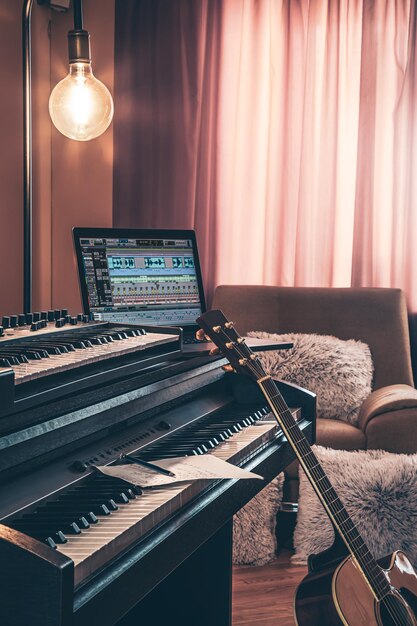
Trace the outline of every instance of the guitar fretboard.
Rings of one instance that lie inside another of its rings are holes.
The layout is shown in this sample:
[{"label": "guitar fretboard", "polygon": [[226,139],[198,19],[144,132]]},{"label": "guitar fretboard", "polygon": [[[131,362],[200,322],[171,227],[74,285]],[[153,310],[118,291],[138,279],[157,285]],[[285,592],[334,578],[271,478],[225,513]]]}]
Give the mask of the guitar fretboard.
[{"label": "guitar fretboard", "polygon": [[298,426],[283,398],[272,379],[268,377],[259,384],[272,409],[275,416],[292,446],[308,478],[338,531],[368,580],[379,600],[391,590],[389,584],[381,569],[373,557],[339,497],[306,438]]}]

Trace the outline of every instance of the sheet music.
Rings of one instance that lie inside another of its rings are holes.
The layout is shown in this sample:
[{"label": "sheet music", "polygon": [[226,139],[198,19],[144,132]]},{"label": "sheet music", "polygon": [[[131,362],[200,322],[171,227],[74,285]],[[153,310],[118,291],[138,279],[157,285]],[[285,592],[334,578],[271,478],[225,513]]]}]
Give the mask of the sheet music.
[{"label": "sheet music", "polygon": [[132,484],[144,487],[151,487],[174,484],[179,482],[203,479],[259,479],[264,480],[262,476],[243,469],[209,454],[203,455],[171,458],[153,461],[152,463],[173,473],[175,477],[167,476],[139,465],[131,464],[112,466],[97,466],[98,470],[106,475],[119,478]]}]

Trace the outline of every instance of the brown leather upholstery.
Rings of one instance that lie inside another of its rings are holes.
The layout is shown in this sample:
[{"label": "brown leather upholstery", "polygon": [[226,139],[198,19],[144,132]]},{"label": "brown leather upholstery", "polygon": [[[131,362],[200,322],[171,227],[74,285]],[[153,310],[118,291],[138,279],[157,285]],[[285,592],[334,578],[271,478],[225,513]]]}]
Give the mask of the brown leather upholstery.
[{"label": "brown leather upholstery", "polygon": [[365,288],[352,289],[338,288],[318,288],[227,285],[216,287],[212,308],[221,308],[229,319],[236,322],[237,329],[242,335],[251,330],[283,333],[291,332],[327,334],[344,339],[360,339],[370,346],[375,368],[373,389],[398,383],[413,385],[408,327],[407,311],[403,292],[399,289]]},{"label": "brown leather upholstery", "polygon": [[[359,339],[370,345],[375,371],[373,385],[374,391],[361,407],[359,428],[338,420],[317,420],[317,443],[328,447],[351,450],[369,448],[379,448],[391,451],[408,453],[417,452],[417,397],[412,374],[407,313],[404,293],[398,289],[368,288],[354,289],[332,288],[315,288],[229,285],[216,287],[212,308],[222,309],[228,318],[235,322],[237,330],[242,334],[252,330],[282,333],[291,332],[329,334],[344,339]],[[284,491],[284,498],[296,497],[298,492],[297,478],[297,462],[287,467],[287,485]]]}]

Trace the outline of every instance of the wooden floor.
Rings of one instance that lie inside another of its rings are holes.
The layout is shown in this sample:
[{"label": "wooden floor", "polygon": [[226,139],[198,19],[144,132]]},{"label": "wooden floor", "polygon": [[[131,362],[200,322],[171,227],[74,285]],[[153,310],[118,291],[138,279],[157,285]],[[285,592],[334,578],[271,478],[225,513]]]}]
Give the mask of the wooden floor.
[{"label": "wooden floor", "polygon": [[274,564],[258,567],[242,566],[234,567],[233,574],[233,626],[294,626],[293,609],[293,601],[295,590],[298,584],[305,575],[307,571],[306,567],[291,565],[289,553],[282,553]]}]

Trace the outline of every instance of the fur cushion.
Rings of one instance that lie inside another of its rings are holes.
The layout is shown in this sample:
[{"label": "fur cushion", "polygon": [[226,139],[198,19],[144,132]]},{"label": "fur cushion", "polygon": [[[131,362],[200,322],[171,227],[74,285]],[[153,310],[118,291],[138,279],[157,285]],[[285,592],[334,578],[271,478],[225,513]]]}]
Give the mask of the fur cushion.
[{"label": "fur cushion", "polygon": [[233,517],[233,563],[237,565],[263,565],[270,562],[275,558],[276,548],[276,537],[275,533],[276,517],[282,497],[283,473],[273,480]]},{"label": "fur cushion", "polygon": [[[355,452],[335,450],[314,446],[313,448],[331,482],[374,557],[379,558],[399,549],[403,550],[414,564],[417,564],[417,455],[401,455],[372,450]],[[300,469],[300,487],[299,508],[294,536],[294,546],[296,550],[293,560],[298,563],[305,562],[308,555],[321,552],[332,544],[334,536],[333,529],[323,508],[304,473]]]},{"label": "fur cushion", "polygon": [[288,350],[268,351],[258,355],[267,373],[275,377],[294,383],[311,391],[317,395],[317,411],[318,417],[344,420],[357,426],[360,406],[372,390],[373,365],[369,346],[362,342],[354,340],[345,341],[332,336],[311,334],[272,334],[264,332],[254,331],[247,334],[254,337],[269,338],[294,343],[293,348]]}]

